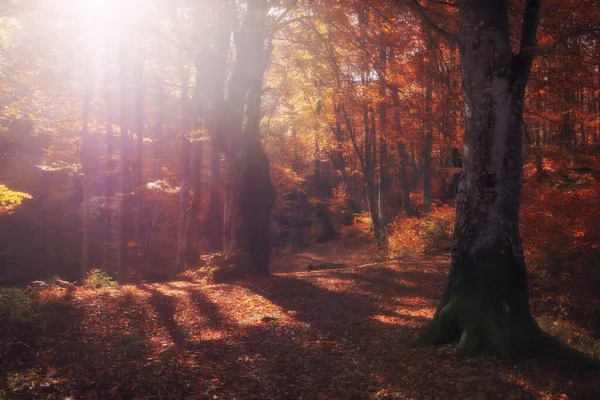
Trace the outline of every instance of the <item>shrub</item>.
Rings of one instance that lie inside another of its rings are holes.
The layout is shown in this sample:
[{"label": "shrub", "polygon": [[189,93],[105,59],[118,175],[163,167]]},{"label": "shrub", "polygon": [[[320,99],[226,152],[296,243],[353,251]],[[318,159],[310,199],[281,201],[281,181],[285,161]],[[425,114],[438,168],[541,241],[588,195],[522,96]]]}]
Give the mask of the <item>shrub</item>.
[{"label": "shrub", "polygon": [[455,212],[453,207],[446,205],[434,207],[431,213],[422,218],[407,218],[403,216],[396,218],[390,225],[390,237],[389,239],[391,256],[397,256],[417,254],[422,254],[427,252],[444,251],[450,250],[452,245],[453,231]]},{"label": "shrub", "polygon": [[347,226],[343,226],[341,229],[341,233],[343,238],[349,240],[357,242],[373,242],[372,223],[371,218],[369,212],[364,212],[355,214],[351,224]]},{"label": "shrub", "polygon": [[16,288],[2,288],[0,291],[0,356],[7,353],[15,343],[17,343],[21,337],[21,333],[33,325],[36,314],[34,308],[32,298],[20,289]]},{"label": "shrub", "polygon": [[83,282],[83,285],[89,288],[99,289],[102,288],[112,288],[117,286],[118,284],[115,280],[103,271],[95,269],[88,272]]}]

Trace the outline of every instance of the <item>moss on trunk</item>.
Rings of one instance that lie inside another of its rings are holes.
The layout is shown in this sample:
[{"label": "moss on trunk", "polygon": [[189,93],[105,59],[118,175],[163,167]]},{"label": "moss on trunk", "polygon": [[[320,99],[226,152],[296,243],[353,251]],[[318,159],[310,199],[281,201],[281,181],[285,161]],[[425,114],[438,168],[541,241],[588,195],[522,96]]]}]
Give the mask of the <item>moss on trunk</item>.
[{"label": "moss on trunk", "polygon": [[481,353],[487,353],[505,357],[530,351],[544,335],[531,316],[528,298],[528,290],[524,272],[524,264],[520,258],[513,255],[511,249],[506,246],[497,245],[483,248],[475,252],[473,256],[468,256],[466,252],[454,257],[448,287],[436,314],[430,324],[426,327],[416,345],[434,345],[458,341],[459,351],[466,355],[475,355]]}]

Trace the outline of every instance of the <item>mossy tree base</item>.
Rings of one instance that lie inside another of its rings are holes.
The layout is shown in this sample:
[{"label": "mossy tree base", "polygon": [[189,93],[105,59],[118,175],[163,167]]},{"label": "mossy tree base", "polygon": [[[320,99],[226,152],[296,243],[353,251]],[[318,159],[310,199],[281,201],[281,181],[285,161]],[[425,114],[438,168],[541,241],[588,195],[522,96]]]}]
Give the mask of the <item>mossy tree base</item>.
[{"label": "mossy tree base", "polygon": [[545,336],[533,319],[529,321],[511,321],[509,316],[502,310],[495,310],[491,307],[481,305],[476,312],[471,307],[462,305],[466,300],[456,296],[444,305],[428,326],[422,332],[421,336],[415,344],[419,346],[437,345],[458,342],[458,352],[463,355],[472,356],[484,353],[496,355],[505,358],[510,358],[514,355],[528,353],[536,350]]},{"label": "mossy tree base", "polygon": [[425,328],[416,344],[422,346],[458,342],[459,352],[466,355],[474,355],[486,353],[508,358],[515,354],[533,352],[546,336],[537,325],[530,313],[528,288],[526,280],[524,263],[520,257],[515,257],[507,246],[496,245],[482,248],[471,256],[466,252],[455,255],[446,292],[431,323]]}]

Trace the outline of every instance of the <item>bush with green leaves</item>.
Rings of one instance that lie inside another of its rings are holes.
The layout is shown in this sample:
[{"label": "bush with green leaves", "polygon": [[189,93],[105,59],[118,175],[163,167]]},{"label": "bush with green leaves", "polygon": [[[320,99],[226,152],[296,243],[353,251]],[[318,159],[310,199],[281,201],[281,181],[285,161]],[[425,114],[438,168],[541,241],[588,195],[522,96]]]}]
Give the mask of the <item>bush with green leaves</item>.
[{"label": "bush with green leaves", "polygon": [[95,269],[88,272],[83,282],[83,284],[85,287],[97,289],[106,288],[112,288],[117,286],[118,284],[115,280],[103,271]]},{"label": "bush with green leaves", "polygon": [[26,294],[23,290],[16,288],[0,288],[0,355],[4,354],[9,351],[13,344],[19,341],[20,333],[30,327],[34,322],[36,315],[31,295]]}]

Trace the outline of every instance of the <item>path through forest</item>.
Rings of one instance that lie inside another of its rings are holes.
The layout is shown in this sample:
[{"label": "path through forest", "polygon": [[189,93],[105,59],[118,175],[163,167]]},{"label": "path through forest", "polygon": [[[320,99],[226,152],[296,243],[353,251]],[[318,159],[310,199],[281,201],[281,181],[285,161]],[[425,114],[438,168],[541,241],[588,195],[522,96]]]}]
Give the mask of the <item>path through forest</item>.
[{"label": "path through forest", "polygon": [[[395,398],[430,399],[463,398],[467,399],[598,398],[600,377],[597,373],[579,371],[570,363],[528,359],[513,363],[490,357],[466,358],[455,355],[455,347],[414,348],[410,346],[421,328],[432,317],[446,279],[448,256],[438,255],[391,261],[327,271],[283,273],[233,284],[210,285],[194,280],[124,286],[117,289],[93,290],[71,286],[40,291],[43,328],[32,338],[36,343],[35,352],[25,348],[13,365],[9,381],[12,398],[66,398],[165,399],[270,399]],[[326,256],[319,248],[295,256],[298,268],[309,260],[345,261]],[[346,248],[347,257],[354,260],[355,254]],[[283,271],[282,258],[275,263]]]}]

